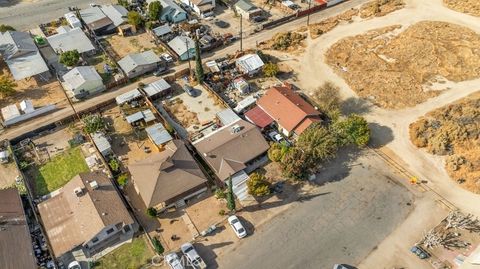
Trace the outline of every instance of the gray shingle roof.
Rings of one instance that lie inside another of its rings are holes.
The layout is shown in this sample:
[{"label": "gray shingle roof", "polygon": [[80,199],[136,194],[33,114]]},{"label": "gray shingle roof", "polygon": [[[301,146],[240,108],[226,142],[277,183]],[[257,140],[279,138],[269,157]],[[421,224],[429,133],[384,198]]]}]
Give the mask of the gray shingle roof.
[{"label": "gray shingle roof", "polygon": [[76,50],[80,53],[88,52],[94,50],[95,48],[90,40],[80,28],[75,28],[63,33],[56,34],[46,38],[54,50],[58,53],[68,51]]},{"label": "gray shingle roof", "polygon": [[188,45],[188,49],[190,50],[195,47],[195,43],[190,37],[182,36],[177,36],[169,42],[168,41],[168,46],[173,50],[180,56],[187,52],[187,43]]},{"label": "gray shingle roof", "polygon": [[119,61],[118,60],[118,64],[122,69],[122,70],[128,73],[135,69],[137,67],[143,65],[149,65],[155,63],[157,63],[161,61],[159,57],[151,50],[147,50],[149,51],[142,52],[140,53],[130,54],[126,56]]},{"label": "gray shingle roof", "polygon": [[86,82],[89,81],[102,81],[102,79],[93,66],[79,66],[74,68],[63,76],[63,78],[65,82],[70,88],[71,89],[75,89],[81,86]]},{"label": "gray shingle roof", "polygon": [[120,5],[103,5],[102,4],[101,9],[106,16],[112,20],[113,24],[117,27],[125,22],[127,19],[128,10],[122,6]]}]

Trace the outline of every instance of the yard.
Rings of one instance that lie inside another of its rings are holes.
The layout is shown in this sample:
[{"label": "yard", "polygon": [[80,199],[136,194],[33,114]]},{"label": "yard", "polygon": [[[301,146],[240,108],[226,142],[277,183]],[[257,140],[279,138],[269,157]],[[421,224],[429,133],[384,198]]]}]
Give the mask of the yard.
[{"label": "yard", "polygon": [[67,150],[62,154],[53,157],[50,161],[39,168],[37,176],[35,178],[35,191],[37,195],[45,195],[63,186],[78,173],[90,171],[85,161],[80,147],[75,147]]},{"label": "yard", "polygon": [[119,268],[132,269],[143,268],[143,265],[150,263],[150,259],[155,255],[153,251],[149,248],[145,240],[144,236],[136,238],[130,243],[124,244],[114,251],[101,258],[93,268],[103,268],[107,269],[114,268]]},{"label": "yard", "polygon": [[114,71],[115,74],[116,67],[116,63],[112,61],[104,54],[99,54],[88,58],[85,60],[89,63],[87,64],[94,66],[97,71],[102,78],[103,82],[106,83],[110,82],[113,78],[113,74],[111,73],[107,73],[105,70],[105,65],[107,65],[111,67]]},{"label": "yard", "polygon": [[156,45],[153,40],[147,32],[131,36],[124,36],[114,35],[110,37],[106,40],[118,56],[119,58],[123,58],[129,54],[141,52],[148,50],[153,49],[157,55],[165,51],[163,47]]}]

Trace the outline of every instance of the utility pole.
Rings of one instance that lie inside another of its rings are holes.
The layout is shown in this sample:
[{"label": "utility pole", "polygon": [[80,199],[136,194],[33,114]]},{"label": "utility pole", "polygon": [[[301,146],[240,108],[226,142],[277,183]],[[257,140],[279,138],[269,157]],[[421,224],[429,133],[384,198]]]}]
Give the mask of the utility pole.
[{"label": "utility pole", "polygon": [[309,26],[309,21],[310,15],[311,11],[310,13],[311,4],[313,0],[308,0],[309,2],[309,8],[308,6],[309,13],[307,15],[307,26]]},{"label": "utility pole", "polygon": [[240,51],[243,51],[243,36],[242,21],[242,14],[240,14]]},{"label": "utility pole", "polygon": [[190,54],[188,41],[188,37],[186,35],[185,38],[185,42],[187,51],[187,55],[189,68],[190,77],[192,77],[192,71],[190,59]]}]

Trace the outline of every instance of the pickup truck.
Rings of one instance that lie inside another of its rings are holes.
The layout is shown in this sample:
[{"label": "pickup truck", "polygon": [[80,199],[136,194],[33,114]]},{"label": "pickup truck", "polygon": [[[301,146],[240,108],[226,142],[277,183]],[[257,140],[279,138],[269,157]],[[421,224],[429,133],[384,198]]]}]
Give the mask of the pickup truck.
[{"label": "pickup truck", "polygon": [[203,260],[199,255],[192,244],[190,243],[186,243],[181,246],[181,250],[182,252],[186,257],[188,262],[193,268],[198,269],[203,269],[208,268]]}]

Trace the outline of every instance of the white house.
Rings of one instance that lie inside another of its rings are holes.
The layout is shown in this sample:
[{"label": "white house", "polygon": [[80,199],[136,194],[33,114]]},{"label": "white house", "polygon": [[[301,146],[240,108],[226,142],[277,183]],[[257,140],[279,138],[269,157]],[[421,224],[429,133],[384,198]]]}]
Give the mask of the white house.
[{"label": "white house", "polygon": [[74,68],[63,76],[64,81],[62,84],[68,95],[77,100],[82,99],[92,94],[105,90],[102,79],[93,66],[80,66]]},{"label": "white house", "polygon": [[216,5],[215,0],[181,0],[181,2],[188,6],[189,6],[199,15],[204,18],[207,17],[211,16],[214,14],[214,10]]}]

